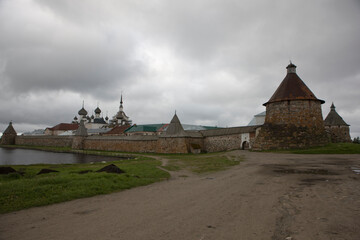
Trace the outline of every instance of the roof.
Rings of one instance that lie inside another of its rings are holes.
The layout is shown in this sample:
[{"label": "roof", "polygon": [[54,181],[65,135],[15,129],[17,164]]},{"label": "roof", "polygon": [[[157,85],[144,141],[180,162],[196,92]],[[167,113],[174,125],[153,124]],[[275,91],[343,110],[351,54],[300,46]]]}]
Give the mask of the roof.
[{"label": "roof", "polygon": [[260,126],[259,125],[257,126],[249,126],[239,127],[225,128],[221,128],[208,130],[200,131],[203,136],[206,137],[224,135],[239,134],[244,133],[255,132],[256,128]]},{"label": "roof", "polygon": [[95,135],[93,135],[88,138],[90,139],[107,140],[114,140],[114,141],[118,140],[137,141],[145,141],[143,140],[151,141],[155,141],[159,139],[159,136],[155,135],[141,135],[119,136],[113,136],[105,135],[101,136]]},{"label": "roof", "polygon": [[266,111],[264,111],[260,113],[255,115],[254,116],[250,122],[249,122],[247,126],[263,125],[262,124],[264,123],[266,115]]},{"label": "roof", "polygon": [[76,136],[86,136],[88,135],[87,130],[84,124],[84,121],[80,121],[80,124],[75,133]]},{"label": "roof", "polygon": [[103,119],[105,118],[95,118],[93,121],[93,123],[100,124],[106,124],[105,120]]},{"label": "roof", "polygon": [[111,129],[107,128],[98,128],[96,129],[87,129],[87,131],[88,135],[99,134],[104,134],[106,133]]},{"label": "roof", "polygon": [[10,122],[8,126],[3,133],[3,135],[7,134],[11,134],[16,135],[17,134],[15,130],[12,125],[12,122]]},{"label": "roof", "polygon": [[166,131],[166,135],[181,136],[186,136],[186,134],[183,128],[179,119],[175,113]]},{"label": "roof", "polygon": [[325,126],[349,126],[336,111],[335,108],[335,107],[333,103],[330,108],[331,109],[329,113],[325,119],[324,122]]},{"label": "roof", "polygon": [[121,126],[116,126],[106,133],[105,134],[105,135],[122,134],[129,128],[132,126],[128,125],[119,125]]},{"label": "roof", "polygon": [[193,130],[197,131],[204,130],[212,129],[216,129],[219,127],[214,126],[210,126],[194,125],[186,124],[182,124],[184,130],[187,131],[195,131]]},{"label": "roof", "polygon": [[162,128],[164,124],[155,124],[137,125],[135,124],[133,125],[125,131],[126,133],[133,132],[156,132],[161,128]]},{"label": "roof", "polygon": [[264,111],[258,114],[254,115],[255,117],[266,116],[266,111]]},{"label": "roof", "polygon": [[61,123],[51,128],[46,128],[53,131],[58,130],[66,131],[69,130],[77,130],[79,126],[77,123]]},{"label": "roof", "polygon": [[118,119],[128,119],[128,116],[124,113],[126,112],[120,111],[114,116]]},{"label": "roof", "polygon": [[311,100],[320,101],[322,104],[326,102],[325,101],[318,99],[314,94],[306,85],[300,78],[295,71],[296,66],[292,63],[286,67],[291,69],[293,71],[289,71],[275,92],[272,96],[269,101],[263,104],[265,106],[269,103],[291,100]]}]

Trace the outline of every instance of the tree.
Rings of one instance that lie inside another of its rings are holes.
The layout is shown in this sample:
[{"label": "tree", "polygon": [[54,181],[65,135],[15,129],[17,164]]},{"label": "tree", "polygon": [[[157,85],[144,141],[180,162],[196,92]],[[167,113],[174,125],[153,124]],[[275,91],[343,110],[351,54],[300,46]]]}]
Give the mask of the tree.
[{"label": "tree", "polygon": [[360,137],[355,137],[353,141],[353,143],[360,144]]}]

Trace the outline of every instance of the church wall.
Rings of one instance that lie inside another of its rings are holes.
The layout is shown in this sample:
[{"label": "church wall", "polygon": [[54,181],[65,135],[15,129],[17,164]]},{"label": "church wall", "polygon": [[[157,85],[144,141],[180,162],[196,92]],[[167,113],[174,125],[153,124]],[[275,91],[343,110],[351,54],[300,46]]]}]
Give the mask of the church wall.
[{"label": "church wall", "polygon": [[20,145],[41,146],[45,146],[64,147],[71,147],[72,145],[73,137],[71,136],[48,136],[44,135],[46,136],[17,136],[15,142],[16,145]]}]

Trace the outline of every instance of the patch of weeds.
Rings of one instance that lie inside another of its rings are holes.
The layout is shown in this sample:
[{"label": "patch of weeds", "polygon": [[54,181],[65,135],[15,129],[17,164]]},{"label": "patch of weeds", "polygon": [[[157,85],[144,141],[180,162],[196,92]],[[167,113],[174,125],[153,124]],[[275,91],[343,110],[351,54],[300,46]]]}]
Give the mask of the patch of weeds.
[{"label": "patch of weeds", "polygon": [[[36,206],[40,206],[67,201],[79,198],[88,197],[101,194],[106,194],[148,184],[167,179],[171,176],[157,167],[161,165],[160,161],[150,158],[139,157],[137,160],[127,160],[105,163],[83,164],[45,165],[13,166],[16,171],[21,170],[25,172],[23,177],[18,172],[0,176],[0,213],[4,213],[19,210]],[[101,172],[95,172],[109,164],[112,163],[124,170],[127,174],[117,174]],[[36,175],[42,168],[56,169],[59,173],[52,173]]]}]

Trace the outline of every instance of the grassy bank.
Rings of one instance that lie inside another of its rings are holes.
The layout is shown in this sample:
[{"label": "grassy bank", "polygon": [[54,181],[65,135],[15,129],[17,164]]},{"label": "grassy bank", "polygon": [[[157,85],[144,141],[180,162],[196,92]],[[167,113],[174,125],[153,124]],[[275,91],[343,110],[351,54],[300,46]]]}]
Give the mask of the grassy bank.
[{"label": "grassy bank", "polygon": [[[70,148],[54,147],[26,146],[16,146],[16,148],[22,148],[58,152],[67,152],[109,156],[113,157],[130,155],[136,158],[129,160],[121,160],[113,162],[86,164],[62,164],[56,165],[52,164],[30,165],[16,165],[11,167],[24,174],[14,173],[6,175],[0,175],[0,213],[5,213],[32,207],[45,205],[67,201],[79,198],[89,197],[101,194],[106,194],[149,184],[169,178],[170,174],[157,168],[162,164],[159,160],[153,158],[159,158],[168,159],[168,164],[164,168],[169,171],[187,170],[196,173],[203,173],[223,170],[238,164],[244,159],[227,153],[191,154],[139,154],[119,152],[88,150],[84,151],[74,150]],[[124,174],[104,173],[95,172],[110,163],[113,163],[125,172]],[[59,172],[38,175],[36,174],[43,168],[55,170]]]},{"label": "grassy bank", "polygon": [[[162,162],[146,157],[139,157],[134,160],[127,160],[112,162],[126,173],[123,174],[105,173],[94,172],[111,163],[79,164],[47,165],[10,166],[24,175],[13,173],[6,175],[0,175],[0,213],[4,213],[36,206],[40,206],[67,201],[74,199],[88,197],[96,195],[110,193],[139,186],[147,185],[171,177],[168,173],[157,168]],[[36,174],[44,168],[60,171],[59,172],[40,175]],[[86,171],[90,171],[84,174],[80,173]]]}]

